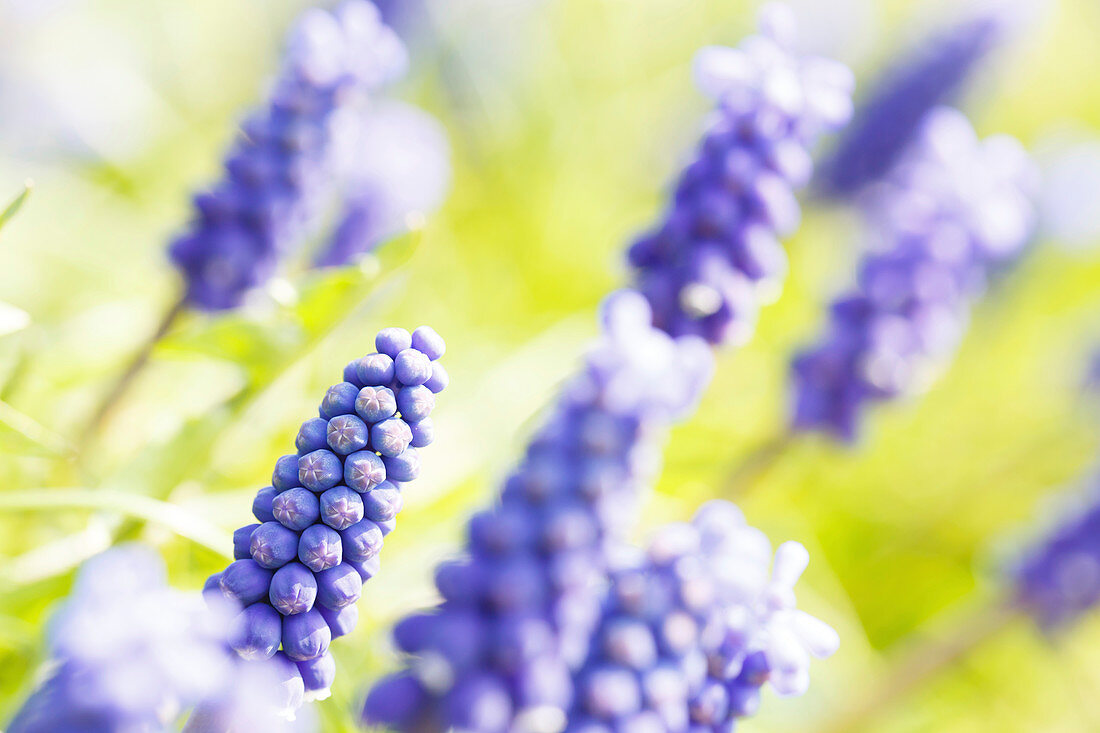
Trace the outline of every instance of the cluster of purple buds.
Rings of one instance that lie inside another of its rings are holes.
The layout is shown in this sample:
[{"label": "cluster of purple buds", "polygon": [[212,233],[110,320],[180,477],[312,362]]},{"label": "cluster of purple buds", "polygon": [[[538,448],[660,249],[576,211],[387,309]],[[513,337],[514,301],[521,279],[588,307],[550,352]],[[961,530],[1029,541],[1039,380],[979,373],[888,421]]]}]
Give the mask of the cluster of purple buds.
[{"label": "cluster of purple buds", "polygon": [[575,733],[610,733],[614,731],[720,732],[731,730],[738,719],[755,714],[760,702],[760,688],[767,682],[780,695],[801,695],[808,686],[810,656],[828,657],[840,644],[836,632],[819,620],[795,608],[793,587],[809,561],[804,546],[790,541],[778,547],[773,568],[770,542],[760,531],[746,525],[742,513],[729,502],[713,501],[701,507],[692,521],[663,527],[646,550],[615,571],[587,662],[575,678],[574,702],[566,730]]},{"label": "cluster of purple buds", "polygon": [[198,594],[187,595],[167,587],[163,563],[149,551],[133,546],[113,549],[88,561],[79,573],[72,594],[50,625],[50,651],[55,667],[50,677],[33,693],[7,729],[12,733],[52,733],[56,731],[106,731],[167,730],[184,709],[216,695],[231,682],[234,672],[233,656],[225,642],[225,632],[233,613],[229,603],[207,607]]},{"label": "cluster of purple buds", "polygon": [[793,424],[796,430],[824,430],[843,440],[855,440],[865,403],[921,392],[947,364],[964,332],[971,302],[982,293],[991,273],[1015,260],[1025,249],[1034,226],[1035,171],[1023,147],[1012,137],[996,136],[980,141],[965,116],[952,108],[939,108],[930,113],[913,145],[888,178],[865,191],[864,203],[872,244],[862,261],[855,290],[833,302],[828,332],[820,342],[794,360],[795,401]]},{"label": "cluster of purple buds", "polygon": [[244,607],[232,626],[231,645],[245,660],[277,659],[290,681],[302,679],[306,700],[326,698],[336,670],[329,649],[330,640],[350,632],[359,618],[356,604],[364,582],[377,573],[383,538],[394,529],[405,484],[417,478],[421,467],[419,449],[432,443],[434,432],[431,416],[436,394],[448,385],[447,373],[438,361],[446,346],[435,330],[422,326],[411,333],[398,327],[380,330],[375,343],[378,352],[349,363],[344,371],[344,381],[328,389],[316,417],[303,423],[295,441],[297,452],[277,460],[270,486],[258,491],[252,510],[257,522],[234,532],[234,562],[207,581],[206,590],[212,597],[228,596]]},{"label": "cluster of purple buds", "polygon": [[629,260],[636,272],[637,287],[651,301],[656,325],[674,336],[689,334],[701,336],[711,343],[742,343],[751,337],[759,304],[777,296],[787,269],[786,254],[778,240],[797,228],[801,213],[793,191],[809,182],[813,166],[809,148],[822,133],[845,123],[851,114],[852,73],[840,63],[822,58],[797,56],[793,51],[793,17],[785,6],[769,5],[760,14],[760,34],[747,38],[738,48],[712,47],[700,50],[695,63],[697,85],[717,104],[696,157],[682,172],[664,220],[630,247]]},{"label": "cluster of purple buds", "polygon": [[886,71],[868,95],[830,157],[821,167],[815,186],[832,198],[850,198],[867,185],[886,176],[917,134],[926,115],[937,106],[954,102],[971,73],[1003,36],[1008,17],[1007,6],[993,11],[983,11],[922,42],[915,52],[898,60],[894,67]]},{"label": "cluster of purple buds", "polygon": [[439,566],[435,583],[444,601],[433,611],[411,615],[398,623],[393,633],[398,647],[409,656],[409,669],[379,682],[369,694],[363,713],[365,721],[405,731],[446,730],[496,731],[560,729],[572,694],[571,674],[583,661],[600,612],[600,598],[608,567],[608,547],[630,527],[639,492],[659,464],[659,440],[670,420],[692,407],[711,376],[712,358],[704,341],[690,337],[674,339],[651,325],[652,315],[644,297],[630,290],[610,295],[602,311],[603,332],[581,371],[565,386],[548,420],[530,442],[525,458],[505,482],[497,505],[473,516],[468,525],[467,557]]},{"label": "cluster of purple buds", "polygon": [[403,70],[406,60],[404,48],[393,32],[381,23],[377,9],[366,0],[347,0],[332,11],[308,9],[297,21],[291,33],[282,68],[274,84],[268,105],[244,121],[243,132],[225,159],[225,177],[212,190],[195,196],[195,216],[189,230],[171,244],[170,255],[186,279],[186,300],[189,305],[206,310],[222,310],[238,306],[247,292],[269,280],[281,259],[303,240],[315,218],[320,201],[329,193],[347,122],[341,115]]},{"label": "cluster of purple buds", "polygon": [[1027,611],[1044,629],[1054,629],[1070,625],[1084,613],[1100,604],[1100,488],[1093,477],[1094,484],[1084,497],[1044,539],[1033,547],[1015,571],[1015,595],[1018,605]]}]

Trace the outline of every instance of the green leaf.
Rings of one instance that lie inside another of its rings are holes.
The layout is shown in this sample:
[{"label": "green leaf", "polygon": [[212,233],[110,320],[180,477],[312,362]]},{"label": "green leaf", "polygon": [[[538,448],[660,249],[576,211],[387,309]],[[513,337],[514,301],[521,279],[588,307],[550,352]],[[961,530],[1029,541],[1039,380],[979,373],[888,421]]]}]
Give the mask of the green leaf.
[{"label": "green leaf", "polygon": [[28,179],[25,183],[23,192],[14,199],[4,210],[0,215],[0,229],[2,229],[19,211],[29,197],[33,189],[33,181]]},{"label": "green leaf", "polygon": [[227,548],[232,548],[232,539],[229,534],[184,507],[149,497],[112,489],[68,488],[36,488],[0,492],[0,511],[42,511],[53,512],[69,509],[109,511],[161,525],[179,536],[228,558]]},{"label": "green leaf", "polygon": [[24,453],[32,453],[69,457],[74,454],[74,448],[66,439],[43,426],[32,418],[16,409],[6,402],[0,401],[0,451]]}]

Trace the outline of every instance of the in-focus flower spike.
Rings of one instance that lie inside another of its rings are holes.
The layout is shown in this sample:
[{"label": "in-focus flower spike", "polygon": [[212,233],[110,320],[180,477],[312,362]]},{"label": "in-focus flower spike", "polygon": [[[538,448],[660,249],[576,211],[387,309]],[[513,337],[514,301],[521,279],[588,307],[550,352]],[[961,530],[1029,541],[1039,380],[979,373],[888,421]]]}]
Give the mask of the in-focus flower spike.
[{"label": "in-focus flower spike", "polygon": [[340,113],[404,70],[405,50],[394,34],[382,24],[375,7],[365,0],[346,0],[332,12],[312,8],[300,16],[291,32],[282,68],[274,84],[268,106],[254,113],[243,123],[243,133],[225,159],[225,177],[211,190],[195,197],[195,215],[189,230],[172,243],[169,254],[186,279],[186,304],[208,311],[237,307],[246,293],[271,277],[280,259],[300,243],[314,218],[319,201],[330,192],[341,142]]},{"label": "in-focus flower spike", "polygon": [[[232,625],[230,644],[245,660],[275,659],[296,670],[304,687],[304,700],[327,698],[335,669],[327,650],[332,640],[350,632],[359,617],[354,605],[362,593],[363,583],[376,573],[384,536],[394,529],[406,483],[417,478],[420,468],[419,450],[411,445],[412,427],[428,419],[435,400],[422,397],[423,379],[432,374],[446,345],[435,331],[424,325],[411,334],[400,328],[383,329],[375,339],[378,352],[352,362],[344,370],[344,380],[328,389],[319,407],[320,417],[305,421],[295,442],[298,452],[278,459],[270,486],[260,490],[253,512],[262,524],[243,527],[235,535],[235,544],[248,551],[208,582],[207,595],[233,599],[243,607]],[[389,409],[378,411],[378,394],[388,394]]]},{"label": "in-focus flower spike", "polygon": [[608,297],[602,313],[602,338],[591,348],[582,371],[567,383],[547,421],[530,442],[525,458],[505,483],[497,506],[473,516],[468,525],[467,557],[438,567],[435,583],[444,600],[434,612],[411,615],[397,624],[394,635],[397,645],[410,656],[409,670],[379,682],[367,697],[363,719],[400,730],[560,731],[571,700],[571,671],[583,662],[599,612],[602,582],[607,573],[609,545],[629,528],[640,489],[659,463],[659,442],[667,423],[693,406],[710,377],[713,359],[705,341],[692,337],[674,339],[651,325],[652,317],[646,299],[634,291],[621,291]]},{"label": "in-focus flower spike", "polygon": [[791,50],[794,34],[794,18],[784,5],[768,5],[761,11],[758,35],[747,38],[738,48],[712,47],[701,50],[694,61],[697,85],[717,103],[697,155],[682,172],[664,220],[632,245],[628,258],[636,273],[637,287],[650,300],[656,325],[674,336],[696,334],[713,343],[743,343],[751,336],[759,303],[776,297],[786,273],[786,255],[778,240],[796,229],[801,213],[793,191],[808,182],[813,166],[809,149],[818,136],[845,123],[851,112],[852,74],[846,67],[828,59],[798,56]]},{"label": "in-focus flower spike", "polygon": [[568,716],[568,731],[660,730],[665,731],[728,731],[739,718],[753,715],[759,706],[760,688],[769,683],[779,695],[801,695],[808,686],[810,657],[829,657],[840,643],[835,630],[796,608],[793,588],[809,560],[804,546],[792,541],[779,546],[772,569],[770,543],[760,531],[746,525],[742,513],[729,502],[715,501],[702,506],[691,523],[670,524],[658,532],[644,554],[639,554],[614,572],[587,660],[574,679],[573,707]]},{"label": "in-focus flower spike", "polygon": [[[227,646],[227,634],[238,607],[219,598],[207,605],[199,594],[185,594],[166,585],[163,563],[153,552],[136,545],[117,547],[91,559],[80,570],[71,595],[50,625],[49,648],[54,671],[32,694],[7,728],[11,733],[50,733],[64,731],[174,730],[177,716],[194,705],[223,704],[225,692],[242,682],[239,663]],[[251,702],[250,720],[263,721],[263,730],[280,730],[276,713],[279,689],[259,689]],[[268,674],[267,665],[259,665],[259,673]],[[241,722],[234,712],[226,720]]]},{"label": "in-focus flower spike", "polygon": [[1015,139],[1001,135],[979,140],[964,114],[942,107],[930,113],[912,147],[888,178],[868,190],[864,202],[872,246],[862,260],[855,289],[833,302],[827,333],[817,345],[799,355],[793,362],[795,401],[792,423],[795,430],[824,430],[843,440],[855,440],[865,404],[919,392],[945,367],[965,330],[970,303],[983,292],[989,274],[1010,264],[1027,247],[1034,224],[1035,171],[1025,151]]},{"label": "in-focus flower spike", "polygon": [[1092,477],[1092,484],[1083,496],[1064,512],[1064,517],[1045,537],[1031,548],[1015,570],[1015,595],[1017,603],[1045,629],[1052,630],[1070,625],[1086,612],[1100,604],[1100,479]]},{"label": "in-focus flower spike", "polygon": [[880,77],[865,99],[831,155],[822,165],[814,184],[825,194],[837,198],[851,197],[868,184],[887,175],[917,134],[926,115],[937,106],[954,103],[971,75],[980,62],[1002,39],[1014,13],[1009,11],[1012,3],[1002,2],[995,6],[974,14],[922,41],[914,51],[902,57]]}]

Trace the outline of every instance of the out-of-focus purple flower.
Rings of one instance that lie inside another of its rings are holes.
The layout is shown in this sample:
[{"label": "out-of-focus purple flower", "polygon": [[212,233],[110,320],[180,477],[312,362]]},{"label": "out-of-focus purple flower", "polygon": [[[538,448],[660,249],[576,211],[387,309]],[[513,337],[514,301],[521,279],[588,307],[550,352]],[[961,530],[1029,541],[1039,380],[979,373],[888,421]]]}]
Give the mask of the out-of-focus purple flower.
[{"label": "out-of-focus purple flower", "polygon": [[373,249],[383,241],[414,225],[415,221],[438,207],[449,189],[451,174],[449,145],[441,125],[431,116],[412,106],[391,101],[376,103],[361,112],[353,139],[348,141],[344,158],[346,191],[343,208],[334,232],[315,260],[319,266],[341,265]]},{"label": "out-of-focus purple flower", "polygon": [[165,730],[184,709],[214,696],[234,678],[234,661],[225,643],[225,632],[235,609],[229,604],[217,604],[208,608],[198,594],[188,595],[166,586],[162,562],[152,553],[137,546],[115,548],[88,561],[81,570],[69,599],[50,625],[50,652],[55,668],[51,675],[32,695],[7,729],[13,733],[41,733],[64,731]]},{"label": "out-of-focus purple flower", "polygon": [[377,684],[366,699],[364,720],[402,730],[538,730],[562,719],[571,702],[571,672],[583,662],[600,610],[601,583],[608,569],[608,544],[630,527],[639,491],[659,463],[659,439],[670,420],[692,407],[709,378],[712,360],[705,342],[690,336],[676,340],[651,326],[652,316],[644,297],[630,290],[611,295],[603,308],[603,335],[588,355],[583,369],[566,385],[549,418],[530,443],[524,460],[505,482],[498,505],[474,516],[468,526],[467,557],[438,567],[435,583],[444,600],[434,611],[408,616],[395,627],[396,644],[409,655],[409,669]]},{"label": "out-of-focus purple flower", "polygon": [[925,40],[913,51],[899,59],[883,74],[866,96],[852,123],[842,136],[835,150],[822,166],[815,185],[830,197],[843,198],[852,196],[865,186],[887,174],[918,132],[923,119],[934,107],[955,102],[972,71],[1002,37],[1007,21],[1007,3],[996,8],[973,15]]},{"label": "out-of-focus purple flower", "polygon": [[1094,476],[1091,488],[1046,536],[1032,547],[1015,570],[1015,594],[1017,602],[1043,627],[1049,630],[1067,626],[1100,603],[1100,484]]},{"label": "out-of-focus purple flower", "polygon": [[[233,622],[228,642],[243,660],[269,662],[285,694],[282,704],[292,711],[305,701],[327,698],[335,669],[328,651],[331,641],[351,631],[358,617],[355,607],[366,581],[377,573],[384,536],[394,529],[406,483],[417,478],[420,468],[419,449],[430,443],[430,434],[409,427],[429,420],[435,397],[447,384],[446,373],[438,360],[445,352],[445,342],[432,328],[422,326],[412,333],[400,328],[382,329],[374,340],[378,352],[347,364],[343,381],[327,390],[318,415],[302,424],[295,443],[298,452],[281,457],[276,463],[271,486],[259,490],[252,510],[260,525],[248,525],[237,532],[235,562],[208,580],[207,594],[216,599],[227,596],[243,608]],[[242,702],[235,698],[204,712],[214,716],[241,708]]]},{"label": "out-of-focus purple flower", "polygon": [[798,542],[786,542],[777,550],[773,569],[770,543],[760,531],[746,525],[742,513],[729,502],[715,501],[702,506],[691,523],[670,524],[658,532],[645,553],[616,570],[586,662],[574,678],[573,706],[568,716],[568,731],[613,730],[728,731],[737,719],[754,714],[759,705],[760,689],[767,682],[781,695],[801,695],[808,686],[810,656],[829,657],[840,643],[835,630],[796,608],[793,587],[808,563],[808,553]]},{"label": "out-of-focus purple flower", "polygon": [[979,140],[964,115],[956,110],[941,108],[931,112],[910,150],[887,179],[867,190],[863,201],[871,239],[870,251],[862,260],[855,289],[833,302],[828,331],[819,343],[794,360],[795,401],[793,424],[796,430],[825,430],[844,440],[854,440],[865,403],[890,399],[924,390],[953,354],[965,330],[970,303],[983,292],[989,273],[1012,262],[1027,246],[1034,224],[1035,171],[1026,153],[1015,139],[1002,135]]},{"label": "out-of-focus purple flower", "polygon": [[808,182],[813,168],[809,148],[819,135],[844,123],[851,113],[852,74],[844,65],[822,58],[799,56],[792,52],[793,18],[785,6],[769,5],[761,13],[759,35],[749,37],[738,48],[712,47],[700,50],[695,63],[696,84],[717,102],[697,155],[682,172],[664,220],[632,245],[628,259],[635,270],[639,290],[651,301],[655,325],[675,336],[689,334],[701,336],[713,344],[746,342],[753,330],[760,301],[776,296],[786,273],[787,259],[778,239],[791,233],[799,224],[800,210],[793,191]]},{"label": "out-of-focus purple flower", "polygon": [[381,23],[376,8],[365,0],[347,0],[332,12],[312,8],[301,15],[290,34],[282,69],[274,83],[268,105],[244,121],[243,132],[225,159],[225,177],[211,190],[195,197],[195,215],[189,230],[171,244],[170,255],[185,277],[187,304],[207,311],[235,308],[249,290],[265,282],[273,273],[280,259],[297,246],[310,228],[320,201],[331,192],[340,135],[339,114],[402,71],[406,61],[404,48],[394,34]]}]

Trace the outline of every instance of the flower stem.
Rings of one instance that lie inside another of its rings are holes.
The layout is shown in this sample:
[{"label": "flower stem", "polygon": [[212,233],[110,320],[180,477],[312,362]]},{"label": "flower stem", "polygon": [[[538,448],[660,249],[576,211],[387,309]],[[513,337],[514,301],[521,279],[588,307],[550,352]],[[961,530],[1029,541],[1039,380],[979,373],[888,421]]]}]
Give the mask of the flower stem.
[{"label": "flower stem", "polygon": [[743,499],[795,444],[795,435],[789,431],[784,432],[770,438],[753,450],[730,470],[722,482],[720,495],[728,499],[737,500]]},{"label": "flower stem", "polygon": [[875,684],[852,705],[827,719],[823,725],[817,729],[818,733],[840,733],[864,729],[872,730],[875,719],[950,666],[1001,632],[1020,616],[1018,606],[1005,599],[1000,599],[989,605],[984,605],[966,615],[944,634],[901,652],[897,660],[882,674],[876,675],[881,681]]},{"label": "flower stem", "polygon": [[98,404],[78,443],[81,448],[87,447],[109,419],[121,399],[133,384],[138,376],[149,361],[153,351],[185,310],[186,302],[182,297],[166,311],[155,331],[144,343]]}]

